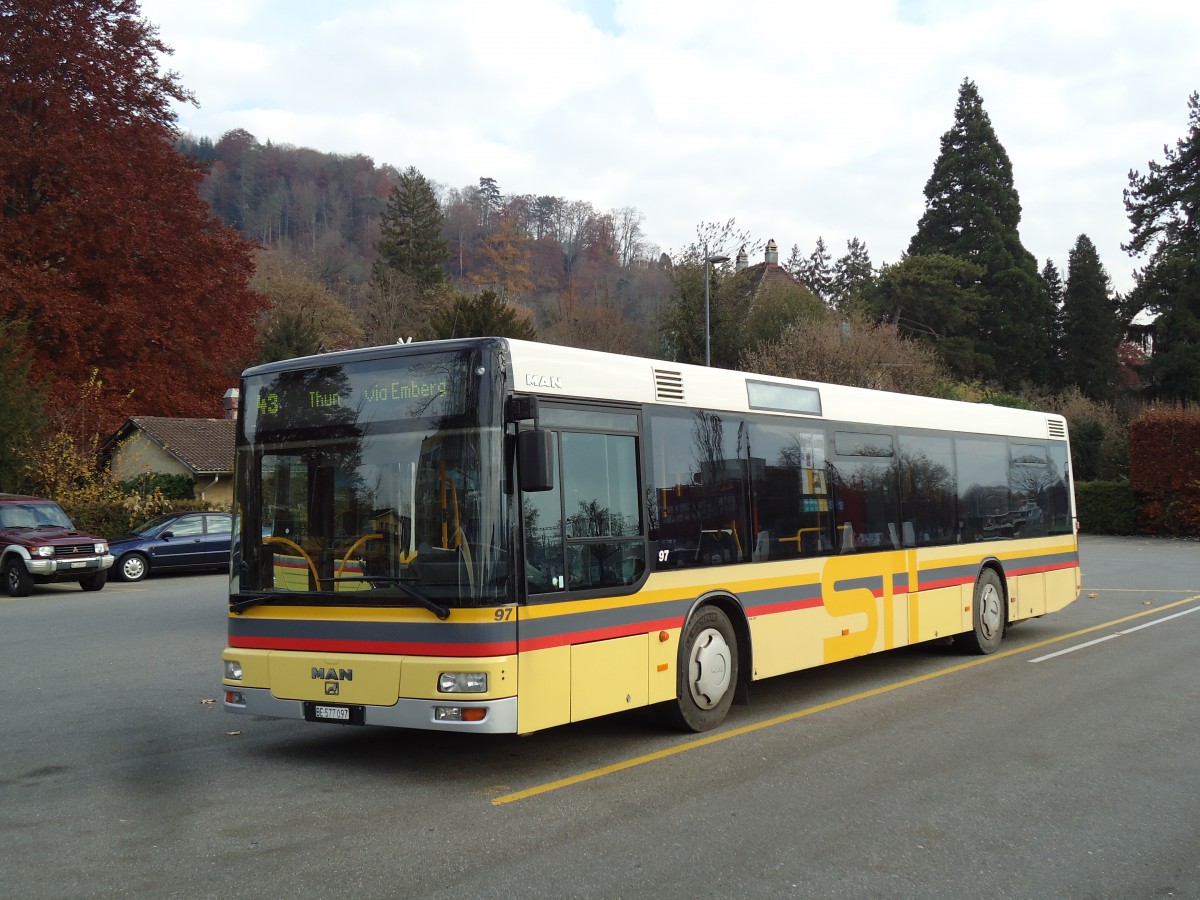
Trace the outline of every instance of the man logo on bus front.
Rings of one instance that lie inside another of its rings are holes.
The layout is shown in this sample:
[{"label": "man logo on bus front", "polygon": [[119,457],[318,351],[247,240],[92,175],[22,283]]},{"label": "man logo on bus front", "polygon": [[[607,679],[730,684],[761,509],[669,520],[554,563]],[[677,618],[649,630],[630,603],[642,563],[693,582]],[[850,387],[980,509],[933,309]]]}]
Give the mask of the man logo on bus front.
[{"label": "man logo on bus front", "polygon": [[327,681],[325,684],[325,695],[339,695],[339,682],[335,681]]}]

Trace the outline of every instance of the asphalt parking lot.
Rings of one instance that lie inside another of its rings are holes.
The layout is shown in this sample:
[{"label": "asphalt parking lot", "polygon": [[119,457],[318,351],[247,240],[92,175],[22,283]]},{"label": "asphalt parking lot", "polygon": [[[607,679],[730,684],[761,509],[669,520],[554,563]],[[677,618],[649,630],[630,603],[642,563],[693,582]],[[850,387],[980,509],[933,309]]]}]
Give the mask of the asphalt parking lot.
[{"label": "asphalt parking lot", "polygon": [[1071,608],[1012,629],[998,655],[967,658],[940,644],[924,645],[758,683],[721,730],[700,736],[667,732],[644,710],[529,735],[491,737],[402,732],[229,716],[219,709],[219,654],[224,644],[225,575],[157,577],[88,594],[65,584],[0,602],[0,646],[8,669],[3,688],[0,870],[7,895],[28,897],[325,895],[441,897],[863,897],[1200,897],[1200,716],[1200,546],[1197,542],[1084,537],[1084,593]]}]

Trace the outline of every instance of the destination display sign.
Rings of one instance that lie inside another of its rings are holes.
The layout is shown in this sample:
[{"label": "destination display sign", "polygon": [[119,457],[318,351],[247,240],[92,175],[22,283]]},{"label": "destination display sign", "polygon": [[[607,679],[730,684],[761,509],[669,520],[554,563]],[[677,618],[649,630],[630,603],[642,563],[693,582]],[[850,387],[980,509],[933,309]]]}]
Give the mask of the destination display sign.
[{"label": "destination display sign", "polygon": [[412,359],[367,360],[345,365],[321,366],[245,378],[244,388],[246,434],[329,426],[351,426],[458,414],[466,409],[468,386],[468,359],[454,355],[440,354]]}]

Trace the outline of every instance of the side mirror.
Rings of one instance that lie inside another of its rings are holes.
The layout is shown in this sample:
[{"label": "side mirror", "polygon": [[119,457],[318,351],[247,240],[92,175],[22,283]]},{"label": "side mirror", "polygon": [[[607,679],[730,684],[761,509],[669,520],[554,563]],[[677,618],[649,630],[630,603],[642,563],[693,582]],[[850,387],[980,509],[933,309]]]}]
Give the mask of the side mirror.
[{"label": "side mirror", "polygon": [[552,490],[554,486],[553,445],[553,433],[539,428],[520,432],[517,436],[517,449],[521,490],[528,492],[538,492]]}]

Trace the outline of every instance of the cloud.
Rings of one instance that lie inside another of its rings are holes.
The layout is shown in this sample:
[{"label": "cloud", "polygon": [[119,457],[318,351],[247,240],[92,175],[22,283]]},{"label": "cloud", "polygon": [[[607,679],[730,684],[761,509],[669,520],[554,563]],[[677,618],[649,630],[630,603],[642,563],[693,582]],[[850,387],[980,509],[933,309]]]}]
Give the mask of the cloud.
[{"label": "cloud", "polygon": [[511,5],[457,0],[333,4],[274,0],[201,4],[171,0],[144,0],[141,11],[177,51],[171,62],[201,106],[179,109],[182,128],[215,138],[235,127],[266,140],[370,157],[400,167],[413,165],[442,185],[464,186],[492,176],[506,193],[552,194],[606,208],[637,207],[649,238],[667,250],[693,241],[697,223],[733,218],[758,238],[809,252],[820,234],[837,256],[851,237],[864,239],[876,263],[897,260],[914,232],[941,135],[951,126],[959,84],[970,76],[1012,161],[1023,210],[1021,238],[1040,263],[1052,256],[1062,270],[1078,234],[1090,235],[1118,289],[1129,289],[1134,264],[1119,248],[1128,230],[1121,196],[1130,168],[1141,170],[1187,130],[1187,96],[1197,88],[1200,6],[1177,4],[986,2],[865,2],[819,5],[755,0],[645,3],[632,0],[528,0]]}]

